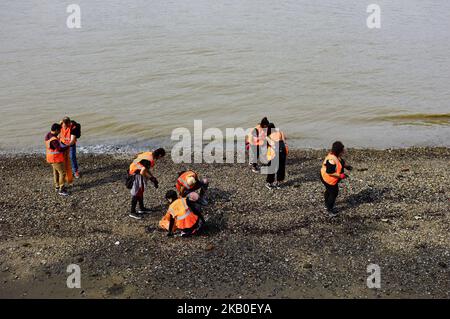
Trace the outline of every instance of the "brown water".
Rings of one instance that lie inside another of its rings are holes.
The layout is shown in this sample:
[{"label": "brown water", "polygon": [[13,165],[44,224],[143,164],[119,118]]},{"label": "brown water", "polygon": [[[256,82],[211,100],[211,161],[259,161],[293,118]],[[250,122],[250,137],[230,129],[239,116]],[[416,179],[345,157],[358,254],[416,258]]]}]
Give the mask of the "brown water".
[{"label": "brown water", "polygon": [[77,0],[82,12],[82,28],[77,30],[66,28],[66,3],[61,1],[1,0],[0,8],[0,149],[28,151],[42,148],[42,139],[51,124],[67,114],[83,124],[83,134],[80,144],[88,148],[95,145],[154,145],[167,142],[173,129],[179,127],[192,127],[194,119],[204,120],[203,127],[251,127],[264,115],[284,130],[294,147],[324,147],[337,138],[354,147],[375,147],[439,145],[449,146],[450,76],[450,2],[445,0],[428,1],[418,0],[380,1],[382,24],[378,31],[366,27],[366,3],[357,0],[285,1],[138,0],[122,1]]}]

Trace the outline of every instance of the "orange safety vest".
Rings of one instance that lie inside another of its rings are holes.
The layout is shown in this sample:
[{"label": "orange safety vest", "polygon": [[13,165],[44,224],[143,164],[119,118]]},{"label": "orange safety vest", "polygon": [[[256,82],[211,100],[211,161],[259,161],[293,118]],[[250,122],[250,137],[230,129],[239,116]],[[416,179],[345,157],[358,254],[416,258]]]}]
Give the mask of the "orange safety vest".
[{"label": "orange safety vest", "polygon": [[63,125],[61,125],[60,136],[59,134],[60,140],[61,142],[67,145],[70,144],[71,138],[71,131],[72,125],[71,125],[68,127],[63,127]]},{"label": "orange safety vest", "polygon": [[150,166],[153,167],[154,167],[155,163],[152,152],[144,152],[138,154],[136,159],[130,164],[129,171],[130,174],[134,174],[135,172],[139,170],[140,171],[144,169],[145,168],[142,164],[138,163],[142,160],[147,160],[150,162]]},{"label": "orange safety vest", "polygon": [[59,140],[58,139],[57,137],[51,137],[51,138],[46,141],[45,140],[46,150],[46,159],[48,163],[60,163],[64,162],[64,151],[58,151],[54,149],[52,149],[50,143],[55,140]]},{"label": "orange safety vest", "polygon": [[199,217],[191,211],[187,204],[186,198],[179,198],[172,203],[169,207],[168,212],[175,220],[175,224],[176,228],[181,230],[186,229],[192,228],[196,223]]},{"label": "orange safety vest", "polygon": [[[269,137],[272,141],[277,142],[282,141],[285,143],[285,147],[286,155],[287,155],[289,151],[287,143],[286,144],[284,133],[280,131],[276,131],[272,133],[271,133]],[[273,146],[268,145],[267,152],[267,160],[270,161],[274,159],[276,155],[275,152],[275,150],[271,147]]]},{"label": "orange safety vest", "polygon": [[197,180],[198,176],[196,172],[189,170],[180,175],[177,180],[176,185],[177,190],[181,193],[181,189],[183,186],[185,190],[190,190],[194,185],[189,186],[187,182],[188,177],[193,177]]},{"label": "orange safety vest", "polygon": [[136,160],[132,162],[129,167],[129,174],[134,174],[138,171],[142,171],[145,167],[141,164],[139,162],[135,162]]},{"label": "orange safety vest", "polygon": [[[250,145],[254,145],[261,146],[264,144],[265,140],[266,134],[263,128],[259,125],[258,125],[252,130],[251,130],[247,137],[247,140]],[[258,136],[253,135],[255,129],[258,133]]]},{"label": "orange safety vest", "polygon": [[138,162],[142,160],[143,159],[148,160],[150,163],[151,167],[154,167],[155,163],[154,157],[152,152],[143,152],[138,154],[136,159]]},{"label": "orange safety vest", "polygon": [[321,175],[323,179],[327,184],[331,185],[335,185],[339,182],[339,178],[332,176],[331,175],[326,173],[326,162],[329,161],[333,161],[336,165],[336,172],[334,173],[341,174],[342,170],[342,165],[338,157],[331,153],[329,153],[323,162],[321,169]]}]

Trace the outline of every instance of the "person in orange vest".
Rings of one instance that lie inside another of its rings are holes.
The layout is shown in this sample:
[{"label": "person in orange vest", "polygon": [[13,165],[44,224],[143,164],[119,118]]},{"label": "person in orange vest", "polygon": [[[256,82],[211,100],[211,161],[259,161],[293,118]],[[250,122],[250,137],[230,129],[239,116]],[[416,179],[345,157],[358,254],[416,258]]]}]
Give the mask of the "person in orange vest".
[{"label": "person in orange vest", "polygon": [[268,127],[269,123],[267,117],[264,117],[258,125],[250,131],[250,132],[247,136],[247,146],[249,150],[250,156],[250,161],[249,165],[250,165],[253,172],[258,173],[260,170],[258,164],[258,160],[260,153],[260,147],[264,145],[266,136],[266,131]]},{"label": "person in orange vest", "polygon": [[66,173],[66,182],[72,186],[74,173],[78,173],[72,170],[72,165],[71,152],[72,146],[76,145],[76,137],[72,130],[72,123],[69,117],[64,117],[61,122],[61,130],[59,136],[60,140],[64,145],[68,146],[64,153],[64,162]]},{"label": "person in orange vest", "polygon": [[[268,169],[272,172],[269,174],[267,174],[266,183],[266,187],[271,190],[274,189],[280,189],[280,183],[284,181],[285,177],[286,165],[286,161],[288,152],[288,148],[285,135],[281,130],[277,129],[273,123],[269,123],[267,134],[268,135],[266,139],[268,143],[267,153]],[[271,165],[274,164],[274,167]]]},{"label": "person in orange vest", "polygon": [[195,171],[191,170],[179,172],[179,176],[176,182],[176,186],[178,193],[180,197],[186,197],[190,193],[196,191],[200,188],[200,199],[197,201],[202,205],[207,205],[208,203],[205,197],[208,186],[208,181],[206,178],[200,179],[198,175]]},{"label": "person in orange vest", "polygon": [[344,155],[345,151],[344,145],[339,141],[337,141],[332,144],[332,147],[329,153],[325,158],[322,164],[321,171],[321,180],[325,187],[324,198],[326,208],[330,215],[331,216],[335,216],[337,213],[336,209],[334,208],[335,202],[339,192],[339,188],[338,183],[342,180],[348,177],[348,175],[344,173],[344,169],[352,170],[352,166],[346,164],[342,156]]},{"label": "person in orange vest", "polygon": [[[144,193],[148,178],[153,183],[155,188],[158,188],[159,184],[158,180],[152,174],[151,170],[155,165],[155,161],[165,156],[165,151],[162,147],[152,152],[144,152],[137,155],[134,161],[130,164],[128,172],[128,178],[131,179],[131,187],[130,191],[132,196],[131,205],[131,210],[129,216],[136,219],[141,219],[143,214],[150,211],[150,209],[146,208],[143,201]],[[136,207],[139,202],[139,211],[136,213]]]},{"label": "person in orange vest", "polygon": [[183,197],[179,198],[177,193],[173,190],[169,190],[166,194],[166,198],[169,203],[169,207],[166,214],[159,223],[160,228],[168,231],[167,236],[172,236],[178,231],[182,237],[192,235],[199,232],[204,225],[205,221],[198,207],[195,203],[199,200],[199,195],[194,192],[190,193],[187,197]]},{"label": "person in orange vest", "polygon": [[65,178],[66,172],[64,164],[64,153],[67,147],[61,144],[58,138],[61,128],[60,124],[54,123],[51,127],[51,131],[46,135],[44,139],[46,148],[46,159],[47,163],[51,164],[53,172],[54,186],[59,195],[64,196],[69,195],[65,189]]}]

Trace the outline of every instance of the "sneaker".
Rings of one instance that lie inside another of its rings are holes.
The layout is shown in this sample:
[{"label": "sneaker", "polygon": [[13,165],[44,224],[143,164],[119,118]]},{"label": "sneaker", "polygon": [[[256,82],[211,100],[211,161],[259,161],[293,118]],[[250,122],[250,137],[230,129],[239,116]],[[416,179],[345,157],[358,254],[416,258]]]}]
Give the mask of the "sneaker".
[{"label": "sneaker", "polygon": [[279,183],[276,183],[272,186],[277,189],[281,189],[281,187]]},{"label": "sneaker", "polygon": [[76,173],[75,171],[74,177],[77,179],[81,178],[80,177],[80,173],[77,171]]},{"label": "sneaker", "polygon": [[138,220],[142,219],[142,216],[141,216],[136,213],[130,213],[129,216],[130,217]]},{"label": "sneaker", "polygon": [[143,209],[139,209],[137,213],[139,214],[143,214],[148,213],[152,211],[151,209],[147,208],[144,207]]},{"label": "sneaker", "polygon": [[251,170],[253,171],[251,172],[257,173],[261,172],[260,171],[259,167],[252,166]]},{"label": "sneaker", "polygon": [[63,190],[59,190],[58,194],[62,196],[67,196],[70,195],[66,192],[68,191]]},{"label": "sneaker", "polygon": [[274,189],[274,185],[270,183],[266,183],[265,186],[267,188],[270,190],[273,190]]},{"label": "sneaker", "polygon": [[326,210],[328,214],[329,217],[336,217],[338,215],[338,211],[335,209],[334,208],[330,210],[330,209],[327,208]]}]

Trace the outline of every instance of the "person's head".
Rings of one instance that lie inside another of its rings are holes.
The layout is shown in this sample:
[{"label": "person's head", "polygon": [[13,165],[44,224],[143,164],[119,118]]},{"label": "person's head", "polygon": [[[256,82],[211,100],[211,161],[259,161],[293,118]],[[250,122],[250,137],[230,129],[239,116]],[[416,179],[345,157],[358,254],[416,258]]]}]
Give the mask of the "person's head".
[{"label": "person's head", "polygon": [[331,151],[334,155],[339,156],[343,154],[344,152],[344,146],[342,142],[338,141],[337,141],[332,144],[332,146]]},{"label": "person's head", "polygon": [[153,156],[156,160],[157,159],[164,157],[166,153],[164,148],[159,148],[153,151]]},{"label": "person's head", "polygon": [[267,135],[269,135],[273,132],[274,132],[276,127],[274,123],[269,123],[268,127],[267,128]]},{"label": "person's head", "polygon": [[69,127],[71,125],[71,121],[69,117],[68,118],[67,116],[63,118],[61,122],[61,124],[65,127]]},{"label": "person's head", "polygon": [[52,124],[51,128],[51,132],[56,134],[60,134],[59,133],[61,129],[61,125],[57,123],[53,123],[55,124]]},{"label": "person's head", "polygon": [[265,117],[261,120],[260,125],[262,128],[267,128],[269,125],[270,124],[267,118],[268,117]]},{"label": "person's head", "polygon": [[191,176],[189,176],[188,178],[187,176],[186,182],[188,186],[193,186],[196,182],[196,181],[195,177]]},{"label": "person's head", "polygon": [[171,203],[177,199],[178,197],[177,193],[174,190],[170,190],[166,192],[165,197],[168,202]]},{"label": "person's head", "polygon": [[200,198],[199,194],[195,192],[192,192],[188,194],[187,199],[192,202],[195,202],[199,200]]}]

